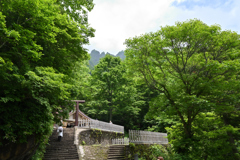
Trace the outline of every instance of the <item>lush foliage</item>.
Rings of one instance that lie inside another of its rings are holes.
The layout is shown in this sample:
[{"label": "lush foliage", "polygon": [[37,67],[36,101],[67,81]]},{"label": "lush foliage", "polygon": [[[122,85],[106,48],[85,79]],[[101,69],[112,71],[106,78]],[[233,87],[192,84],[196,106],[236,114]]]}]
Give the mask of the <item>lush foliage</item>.
[{"label": "lush foliage", "polygon": [[156,144],[149,145],[147,144],[138,144],[130,143],[129,146],[129,152],[127,155],[128,157],[126,158],[130,159],[134,159],[135,154],[137,154],[140,159],[143,160],[153,160],[158,158],[156,157],[163,157],[164,159],[165,160],[186,160],[186,157],[184,157],[175,152],[174,152],[173,148],[169,145],[168,146],[164,146]]},{"label": "lush foliage", "polygon": [[[238,159],[239,155],[237,150],[239,138],[239,101],[240,95],[239,89],[240,85],[239,78],[240,64],[239,35],[231,31],[222,31],[220,27],[216,25],[209,26],[198,20],[191,20],[184,22],[177,22],[175,26],[167,26],[154,33],[145,34],[141,36],[126,40],[127,50],[125,51],[127,64],[131,74],[140,75],[151,88],[159,93],[157,97],[152,100],[148,118],[161,119],[166,117],[178,122],[174,122],[174,126],[168,129],[170,135],[169,137],[174,148],[179,153],[189,156],[189,159],[220,159]],[[206,151],[203,149],[207,144],[209,140],[217,143]],[[209,121],[208,113],[212,113],[211,119],[212,119],[214,126],[210,126],[207,122]],[[218,149],[218,158],[215,154],[214,149]]]},{"label": "lush foliage", "polygon": [[93,29],[87,24],[87,11],[91,11],[93,7],[92,1],[78,1],[74,2],[70,0],[1,0],[0,5],[0,98],[0,145],[4,145],[4,141],[19,142],[25,142],[28,135],[34,135],[38,136],[38,140],[44,143],[44,139],[51,133],[52,129],[53,121],[58,122],[60,117],[65,118],[68,114],[68,110],[72,109],[72,105],[68,101],[79,95],[76,91],[77,87],[75,88],[77,76],[74,77],[72,72],[83,60],[87,60],[89,56],[82,45],[88,43],[88,37],[93,36]]},{"label": "lush foliage", "polygon": [[[87,12],[92,10],[94,5],[91,0],[76,1],[68,0],[0,0],[0,120],[0,146],[10,142],[14,143],[25,142],[29,135],[35,135],[42,151],[47,142],[47,138],[51,134],[53,121],[57,122],[68,115],[69,110],[73,109],[73,104],[68,100],[77,99],[83,99],[88,102],[79,108],[92,118],[104,121],[111,121],[116,124],[124,125],[126,130],[131,129],[146,129],[154,131],[167,132],[169,140],[172,145],[166,148],[157,145],[147,146],[143,149],[130,144],[133,153],[139,152],[143,158],[153,159],[160,155],[167,159],[204,159],[208,160],[239,159],[240,143],[240,83],[239,79],[240,63],[240,37],[237,33],[230,31],[222,31],[220,26],[216,25],[209,26],[198,20],[191,20],[184,22],[178,22],[173,26],[162,27],[158,32],[146,34],[126,40],[127,48],[125,52],[126,58],[123,63],[120,58],[107,55],[90,71],[87,62],[89,56],[82,45],[88,43],[88,37],[93,36],[94,29],[90,27],[87,21]],[[42,157],[42,152],[38,151],[34,158]]]},{"label": "lush foliage", "polygon": [[140,106],[143,102],[139,98],[139,96],[135,87],[131,80],[125,76],[126,70],[124,65],[119,57],[115,57],[108,55],[101,59],[99,64],[95,66],[94,70],[92,70],[91,75],[91,83],[92,97],[86,105],[88,106],[83,108],[92,118],[96,118],[100,120],[107,121],[111,121],[116,124],[120,124],[126,126],[124,127],[129,128],[134,120],[139,114]]}]

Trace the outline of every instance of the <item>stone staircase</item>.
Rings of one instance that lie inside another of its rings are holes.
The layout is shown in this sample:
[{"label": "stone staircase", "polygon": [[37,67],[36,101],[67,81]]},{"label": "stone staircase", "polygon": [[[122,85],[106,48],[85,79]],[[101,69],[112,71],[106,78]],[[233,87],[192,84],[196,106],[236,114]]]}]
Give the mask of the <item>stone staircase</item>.
[{"label": "stone staircase", "polygon": [[124,154],[125,156],[124,150],[125,146],[123,145],[111,145],[108,152],[108,159],[113,160],[124,160]]},{"label": "stone staircase", "polygon": [[75,144],[74,146],[74,128],[64,128],[63,132],[63,136],[60,143],[57,139],[58,138],[58,134],[56,130],[53,131],[52,135],[49,140],[49,146],[47,146],[45,155],[44,156],[43,160],[67,160],[65,159],[72,160],[79,160],[77,149]]}]

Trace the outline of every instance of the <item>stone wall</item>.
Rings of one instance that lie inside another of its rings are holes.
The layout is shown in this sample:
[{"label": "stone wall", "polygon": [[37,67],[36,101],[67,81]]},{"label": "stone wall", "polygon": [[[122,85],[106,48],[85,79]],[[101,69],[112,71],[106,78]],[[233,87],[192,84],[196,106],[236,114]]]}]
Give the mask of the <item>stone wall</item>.
[{"label": "stone wall", "polygon": [[78,138],[79,138],[78,144],[81,145],[92,145],[96,144],[107,145],[112,143],[111,140],[111,139],[120,138],[124,138],[124,134],[122,133],[112,132],[99,130],[97,129],[88,129],[90,130],[81,131]]}]

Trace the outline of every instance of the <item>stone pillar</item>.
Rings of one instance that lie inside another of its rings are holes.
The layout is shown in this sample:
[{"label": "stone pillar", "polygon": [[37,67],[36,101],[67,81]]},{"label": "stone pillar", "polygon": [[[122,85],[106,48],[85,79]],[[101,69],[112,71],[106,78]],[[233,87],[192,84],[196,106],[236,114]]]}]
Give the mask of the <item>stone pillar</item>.
[{"label": "stone pillar", "polygon": [[72,100],[76,102],[76,106],[75,119],[75,126],[78,126],[78,117],[79,107],[79,103],[85,103],[85,100]]},{"label": "stone pillar", "polygon": [[79,106],[79,102],[76,102],[76,106],[75,119],[75,126],[78,126],[78,120]]}]

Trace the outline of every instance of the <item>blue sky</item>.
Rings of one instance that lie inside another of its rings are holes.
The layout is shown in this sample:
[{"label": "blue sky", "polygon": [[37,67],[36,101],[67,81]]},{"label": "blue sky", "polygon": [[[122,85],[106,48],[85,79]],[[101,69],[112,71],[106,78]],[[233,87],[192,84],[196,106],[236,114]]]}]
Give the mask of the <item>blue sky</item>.
[{"label": "blue sky", "polygon": [[89,22],[92,28],[96,28],[95,37],[90,39],[90,45],[84,46],[90,53],[93,48],[101,52],[108,52],[116,55],[120,51],[125,49],[124,41],[128,38],[137,36],[149,32],[154,32],[160,29],[160,26],[174,25],[176,21],[184,21],[195,18],[199,19],[208,25],[219,24],[223,30],[230,30],[238,32],[240,35],[240,0],[146,0],[94,0],[95,6],[93,10],[89,14]]},{"label": "blue sky", "polygon": [[196,7],[209,7],[217,9],[217,8],[230,9],[231,9],[234,1],[232,0],[187,0],[183,1],[174,1],[172,4],[173,6],[180,7],[190,10],[193,10],[195,6]]}]

